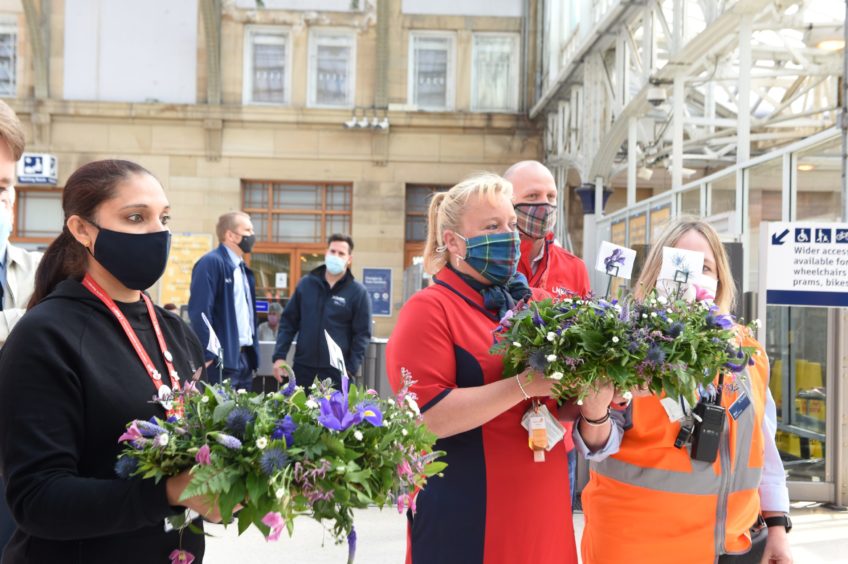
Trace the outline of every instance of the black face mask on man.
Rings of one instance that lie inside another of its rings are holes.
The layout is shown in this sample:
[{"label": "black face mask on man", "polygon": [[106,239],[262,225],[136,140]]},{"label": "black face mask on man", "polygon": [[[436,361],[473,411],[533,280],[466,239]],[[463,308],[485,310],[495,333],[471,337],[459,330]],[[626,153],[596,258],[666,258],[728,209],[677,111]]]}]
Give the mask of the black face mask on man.
[{"label": "black face mask on man", "polygon": [[256,237],[254,233],[250,235],[243,235],[241,240],[237,246],[245,253],[251,253],[252,250],[255,243]]},{"label": "black face mask on man", "polygon": [[136,234],[109,230],[92,223],[99,231],[95,244],[95,249],[92,255],[103,267],[127,288],[140,291],[148,289],[162,276],[167,265],[171,241],[171,232],[167,230],[152,233]]}]

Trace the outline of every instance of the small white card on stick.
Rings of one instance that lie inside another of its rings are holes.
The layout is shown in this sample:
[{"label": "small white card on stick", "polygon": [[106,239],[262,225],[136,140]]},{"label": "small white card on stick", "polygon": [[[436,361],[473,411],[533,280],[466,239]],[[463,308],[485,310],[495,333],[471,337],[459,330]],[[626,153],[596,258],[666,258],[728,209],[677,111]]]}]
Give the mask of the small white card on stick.
[{"label": "small white card on stick", "polygon": [[637,251],[605,241],[601,243],[598,255],[596,270],[611,276],[630,280],[631,278]]}]

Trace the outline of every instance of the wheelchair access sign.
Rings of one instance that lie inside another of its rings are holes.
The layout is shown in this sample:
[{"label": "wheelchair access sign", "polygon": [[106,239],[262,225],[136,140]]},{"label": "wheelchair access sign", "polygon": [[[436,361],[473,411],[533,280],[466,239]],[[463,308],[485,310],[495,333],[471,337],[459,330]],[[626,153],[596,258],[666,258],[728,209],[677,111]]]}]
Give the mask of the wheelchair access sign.
[{"label": "wheelchair access sign", "polygon": [[772,222],[763,230],[761,244],[766,249],[760,255],[766,262],[760,265],[765,274],[764,285],[761,271],[761,286],[766,288],[766,304],[773,305],[831,307],[848,307],[848,224],[842,223]]}]

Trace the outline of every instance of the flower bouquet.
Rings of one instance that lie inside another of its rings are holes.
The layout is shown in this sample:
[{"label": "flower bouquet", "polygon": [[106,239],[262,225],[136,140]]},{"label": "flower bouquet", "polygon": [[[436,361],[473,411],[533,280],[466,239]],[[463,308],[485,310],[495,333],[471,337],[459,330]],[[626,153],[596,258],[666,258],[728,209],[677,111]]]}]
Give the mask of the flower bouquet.
[{"label": "flower bouquet", "polygon": [[683,396],[694,406],[699,387],[709,387],[718,372],[739,373],[750,361],[755,348],[737,346],[737,326],[731,315],[720,314],[717,307],[706,301],[691,303],[681,298],[669,298],[652,293],[640,302],[631,297],[609,301],[601,298],[549,300],[519,304],[506,314],[495,331],[495,343],[490,352],[504,356],[504,377],[514,376],[530,368],[556,381],[553,394],[559,401],[575,398],[579,401],[594,387],[610,382],[627,397],[633,388],[644,388],[673,397]]},{"label": "flower bouquet", "polygon": [[192,381],[170,399],[183,404],[184,417],[131,422],[120,440],[127,445],[117,462],[116,473],[122,477],[140,476],[157,480],[188,470],[192,477],[181,499],[204,495],[218,504],[224,524],[237,519],[239,534],[254,525],[271,541],[278,539],[284,527],[291,535],[295,517],[302,515],[332,522],[333,533],[339,543],[346,537],[349,544],[349,561],[353,560],[356,540],[352,509],[396,504],[399,511],[412,505],[411,493],[447,465],[434,460],[442,453],[432,451],[436,439],[421,422],[414,395],[408,392],[410,380],[395,400],[381,400],[373,390],[363,391],[343,378],[341,391],[331,389],[328,382],[315,384],[307,391],[292,382],[278,393],[258,394],[235,391],[227,385],[205,385]]}]

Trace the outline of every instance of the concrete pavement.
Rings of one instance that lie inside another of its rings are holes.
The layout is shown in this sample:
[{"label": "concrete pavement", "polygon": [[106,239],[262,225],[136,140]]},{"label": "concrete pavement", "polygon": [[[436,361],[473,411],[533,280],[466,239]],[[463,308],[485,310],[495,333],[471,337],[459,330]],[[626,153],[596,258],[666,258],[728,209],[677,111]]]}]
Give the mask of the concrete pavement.
[{"label": "concrete pavement", "polygon": [[[267,543],[258,532],[252,529],[239,538],[236,527],[208,526],[207,530],[215,537],[208,538],[206,564],[344,564],[347,556],[347,545],[333,545],[332,536],[317,523],[306,517],[296,522],[294,535],[290,538],[284,533],[279,542]],[[794,528],[791,534],[795,564],[831,564],[848,562],[848,512],[835,512],[813,503],[793,503],[792,514]],[[358,538],[357,561],[369,564],[403,564],[405,551],[406,518],[388,507],[383,511],[372,509],[356,512],[356,523]],[[578,544],[583,525],[583,514],[575,514],[574,521]]]}]

